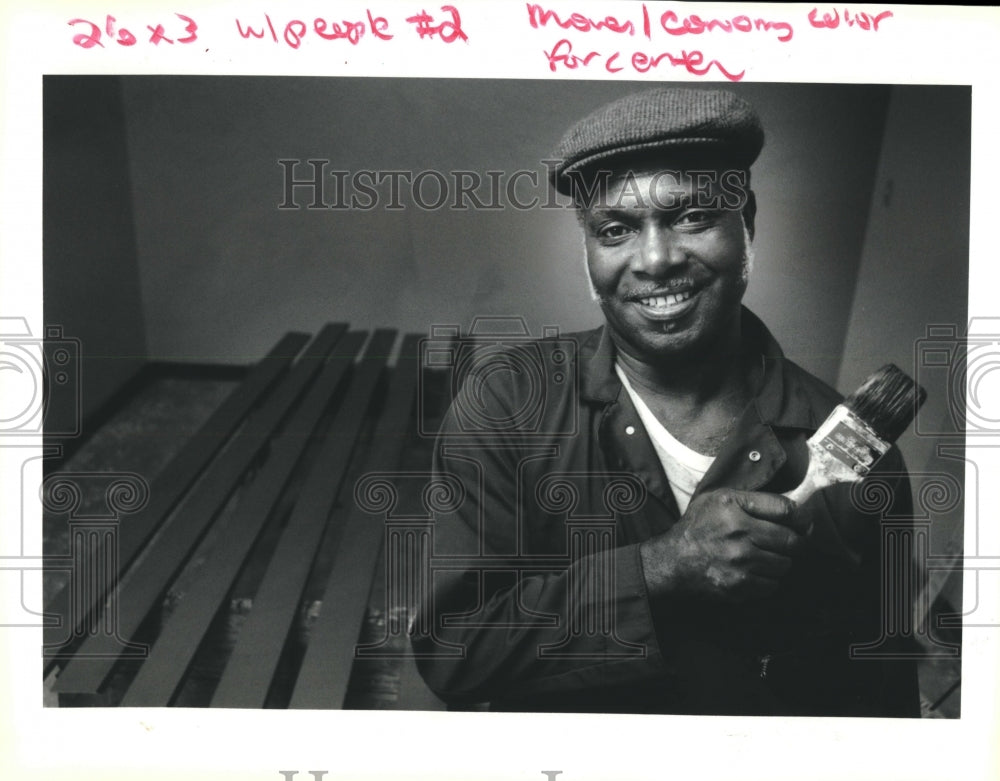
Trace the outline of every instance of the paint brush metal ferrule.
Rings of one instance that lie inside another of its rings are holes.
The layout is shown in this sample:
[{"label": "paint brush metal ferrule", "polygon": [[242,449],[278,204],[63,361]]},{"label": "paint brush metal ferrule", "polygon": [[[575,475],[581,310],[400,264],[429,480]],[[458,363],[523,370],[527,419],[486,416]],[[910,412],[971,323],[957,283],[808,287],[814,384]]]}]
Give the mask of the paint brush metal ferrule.
[{"label": "paint brush metal ferrule", "polygon": [[868,474],[873,466],[890,448],[892,444],[880,438],[867,423],[842,404],[836,407],[808,441],[810,459],[807,473],[802,483],[795,489],[783,495],[800,503],[804,501],[816,491],[835,483],[859,481]]}]

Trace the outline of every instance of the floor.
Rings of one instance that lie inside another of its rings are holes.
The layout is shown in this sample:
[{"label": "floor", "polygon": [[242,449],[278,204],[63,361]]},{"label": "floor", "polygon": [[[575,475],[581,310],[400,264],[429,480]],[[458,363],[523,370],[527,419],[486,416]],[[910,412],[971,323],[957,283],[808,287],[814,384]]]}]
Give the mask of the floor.
[{"label": "floor", "polygon": [[[177,450],[236,385],[237,377],[197,375],[185,371],[161,373],[134,385],[116,401],[84,442],[57,468],[61,471],[130,471],[151,480]],[[370,709],[415,708],[438,709],[441,704],[412,685],[413,671],[397,660],[376,660],[355,665],[347,701],[349,707]],[[961,661],[941,644],[960,645],[960,636],[931,628],[930,634],[917,636],[927,656],[918,662],[922,715],[926,718],[959,718]],[[219,658],[232,643],[253,597],[234,594],[229,615],[220,620],[214,645],[202,653],[176,705],[198,706],[206,703],[218,674]],[[44,526],[46,552],[61,553],[68,548],[67,526],[62,516],[46,516]],[[379,638],[389,617],[378,609],[378,594],[374,594],[361,638]],[[303,645],[319,605],[307,596],[303,603],[299,632],[303,634]],[[47,572],[44,582],[46,601],[66,583],[64,575]],[[177,599],[179,586],[166,596],[164,608],[169,613],[171,599]],[[954,612],[948,605],[934,604],[931,612]],[[280,708],[280,686],[273,705]],[[53,695],[47,695],[46,704],[55,704]]]}]

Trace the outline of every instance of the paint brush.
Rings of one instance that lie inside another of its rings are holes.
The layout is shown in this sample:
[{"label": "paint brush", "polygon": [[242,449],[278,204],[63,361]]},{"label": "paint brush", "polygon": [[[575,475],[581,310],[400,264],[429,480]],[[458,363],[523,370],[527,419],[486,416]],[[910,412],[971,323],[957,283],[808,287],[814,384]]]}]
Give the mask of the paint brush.
[{"label": "paint brush", "polygon": [[926,396],[925,391],[898,367],[889,363],[867,378],[857,390],[836,407],[808,442],[810,459],[806,476],[798,487],[783,495],[799,503],[805,501],[816,491],[836,483],[861,481],[914,419]]}]

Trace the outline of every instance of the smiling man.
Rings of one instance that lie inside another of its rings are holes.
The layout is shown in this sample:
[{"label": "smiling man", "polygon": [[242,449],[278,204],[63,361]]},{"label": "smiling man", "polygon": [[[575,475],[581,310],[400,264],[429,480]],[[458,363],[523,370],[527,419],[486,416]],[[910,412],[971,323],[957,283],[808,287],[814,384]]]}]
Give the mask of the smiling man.
[{"label": "smiling man", "polygon": [[[492,352],[489,369],[469,376],[444,421],[436,453],[436,472],[462,501],[435,520],[433,565],[413,636],[421,670],[432,689],[454,706],[488,702],[493,709],[657,713],[914,716],[919,714],[914,666],[892,637],[884,637],[880,581],[880,517],[855,505],[848,486],[828,488],[799,506],[780,495],[799,484],[809,463],[806,442],[841,397],[786,358],[762,322],[741,305],[749,281],[756,205],[749,171],[765,136],[753,107],[728,92],[660,89],[631,95],[602,108],[569,129],[559,146],[551,183],[573,199],[584,235],[590,283],[607,323],[592,332],[554,339]],[[900,458],[895,449],[879,464],[897,514],[906,518],[911,498]],[[539,364],[537,375],[523,369],[526,354]],[[865,643],[880,653],[851,653]],[[537,402],[537,416],[518,412]]]}]

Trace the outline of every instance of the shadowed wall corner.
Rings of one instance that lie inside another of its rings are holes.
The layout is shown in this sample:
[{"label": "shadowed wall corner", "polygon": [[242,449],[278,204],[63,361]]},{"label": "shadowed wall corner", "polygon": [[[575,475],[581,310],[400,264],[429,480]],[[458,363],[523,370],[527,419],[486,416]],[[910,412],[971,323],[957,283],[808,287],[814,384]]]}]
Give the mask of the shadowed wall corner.
[{"label": "shadowed wall corner", "polygon": [[43,81],[44,108],[43,129],[43,272],[45,324],[62,326],[64,335],[81,341],[82,414],[86,420],[146,363],[146,332],[137,261],[125,120],[120,79],[77,76],[46,76]]}]

